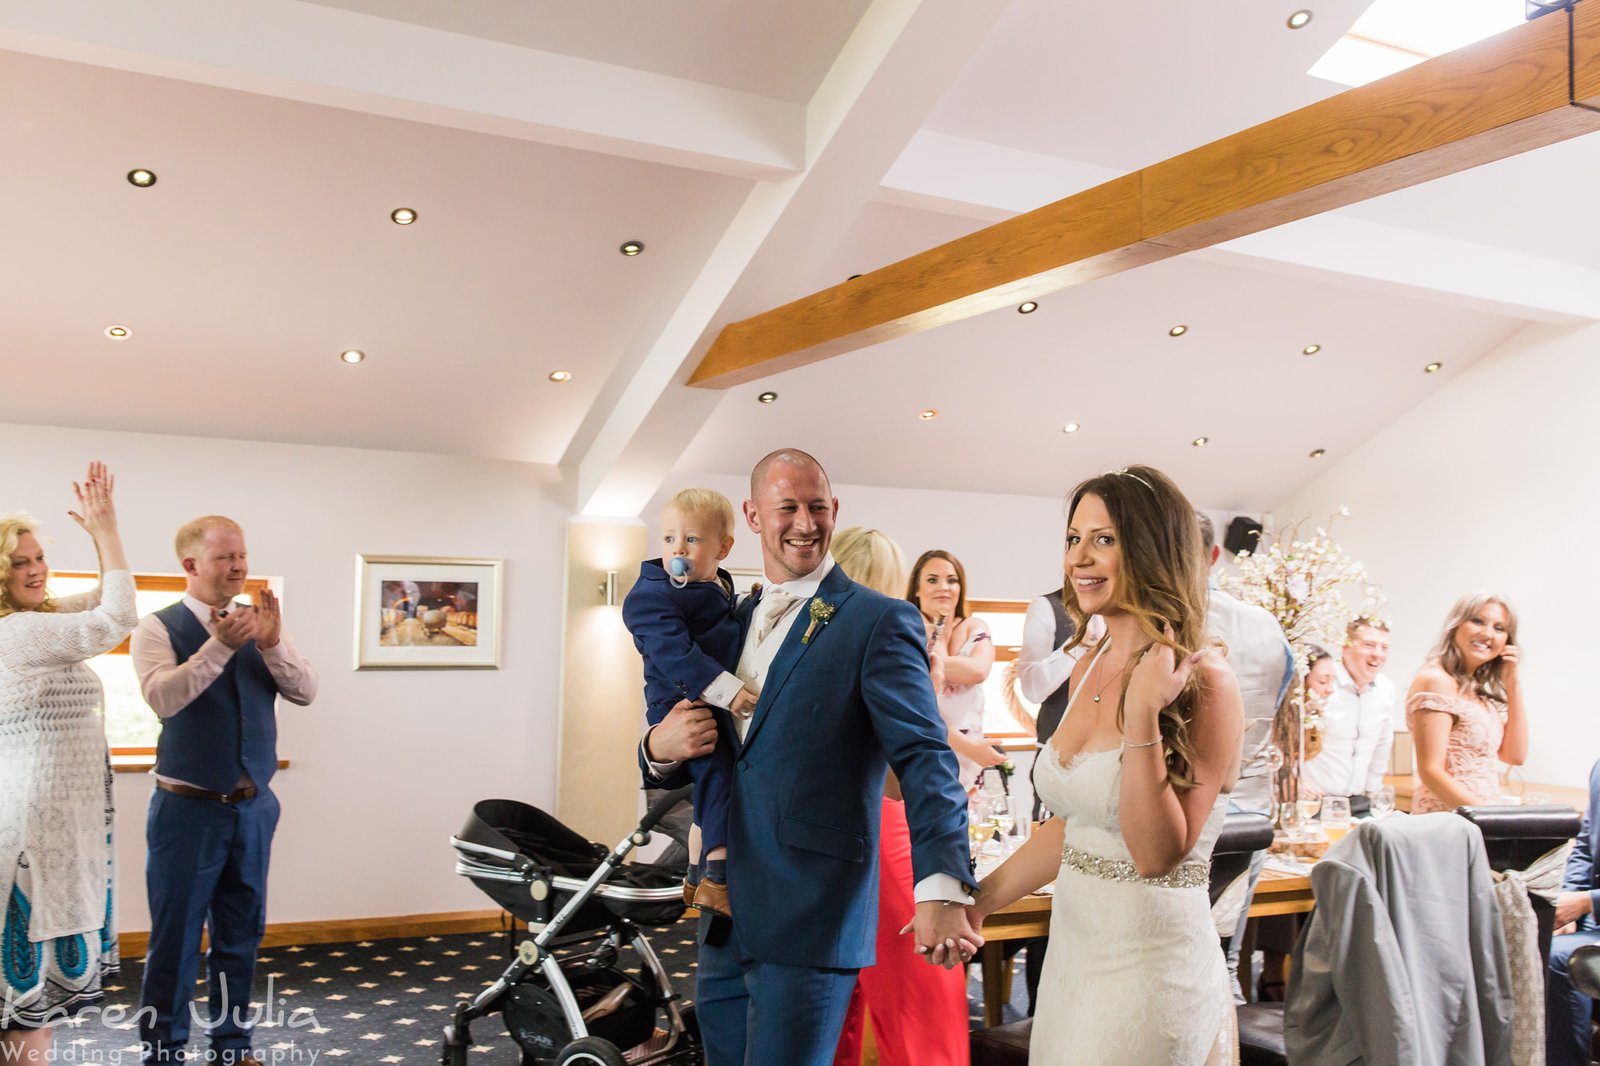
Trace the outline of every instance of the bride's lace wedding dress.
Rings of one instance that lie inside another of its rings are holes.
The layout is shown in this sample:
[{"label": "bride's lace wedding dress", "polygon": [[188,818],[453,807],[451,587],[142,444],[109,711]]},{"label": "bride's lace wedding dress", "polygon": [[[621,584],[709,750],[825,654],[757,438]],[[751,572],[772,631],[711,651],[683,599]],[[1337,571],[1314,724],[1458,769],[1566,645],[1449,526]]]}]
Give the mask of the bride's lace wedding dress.
[{"label": "bride's lace wedding dress", "polygon": [[1039,989],[1029,1057],[1033,1066],[1205,1066],[1233,1063],[1237,1057],[1236,1021],[1224,960],[1209,908],[1208,860],[1224,819],[1228,796],[1218,796],[1194,849],[1170,875],[1156,879],[1139,878],[1121,832],[1118,808],[1122,749],[1080,753],[1063,766],[1053,744],[1044,744],[1034,780],[1041,799],[1066,823],[1063,862],[1056,881],[1048,950]]}]

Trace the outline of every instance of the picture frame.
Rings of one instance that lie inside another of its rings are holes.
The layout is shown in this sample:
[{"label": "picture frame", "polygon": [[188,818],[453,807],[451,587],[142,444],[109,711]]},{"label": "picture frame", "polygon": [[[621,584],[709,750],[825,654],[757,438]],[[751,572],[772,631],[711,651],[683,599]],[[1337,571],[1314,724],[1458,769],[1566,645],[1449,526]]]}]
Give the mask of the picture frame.
[{"label": "picture frame", "polygon": [[361,554],[356,558],[355,669],[500,669],[503,561],[499,559]]}]

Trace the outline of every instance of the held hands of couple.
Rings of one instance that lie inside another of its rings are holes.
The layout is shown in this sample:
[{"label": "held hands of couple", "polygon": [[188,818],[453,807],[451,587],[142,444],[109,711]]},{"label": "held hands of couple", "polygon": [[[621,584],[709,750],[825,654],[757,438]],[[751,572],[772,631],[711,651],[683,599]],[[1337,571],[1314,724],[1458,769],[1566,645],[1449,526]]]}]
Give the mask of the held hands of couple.
[{"label": "held hands of couple", "polygon": [[936,900],[917,903],[914,919],[900,931],[902,935],[908,932],[914,933],[915,953],[925,956],[928,963],[949,969],[972,959],[985,942],[981,935],[982,917],[975,906]]}]

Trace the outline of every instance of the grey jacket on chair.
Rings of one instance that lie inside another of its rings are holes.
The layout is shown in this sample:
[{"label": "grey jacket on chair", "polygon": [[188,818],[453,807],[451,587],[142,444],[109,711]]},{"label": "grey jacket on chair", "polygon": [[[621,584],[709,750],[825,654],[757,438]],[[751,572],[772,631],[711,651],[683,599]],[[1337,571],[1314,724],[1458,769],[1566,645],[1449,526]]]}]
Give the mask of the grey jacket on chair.
[{"label": "grey jacket on chair", "polygon": [[1459,1066],[1510,1062],[1512,1027],[1512,992],[1509,963],[1482,838],[1476,826],[1450,812],[1364,822],[1331,848],[1311,873],[1316,907],[1297,944],[1285,1008],[1285,1042],[1289,1061],[1297,1066],[1335,1066],[1377,1064],[1400,1066]]}]

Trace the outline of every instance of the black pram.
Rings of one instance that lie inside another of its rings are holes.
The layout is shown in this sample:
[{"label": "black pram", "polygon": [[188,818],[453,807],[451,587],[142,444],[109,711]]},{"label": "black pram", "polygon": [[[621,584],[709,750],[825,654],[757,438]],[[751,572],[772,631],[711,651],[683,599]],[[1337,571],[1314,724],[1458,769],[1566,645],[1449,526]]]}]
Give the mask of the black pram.
[{"label": "black pram", "polygon": [[[665,813],[689,795],[688,787],[663,797],[614,850],[592,842],[532,805],[510,800],[481,800],[452,844],[457,854],[456,869],[529,928],[531,935],[518,945],[517,956],[496,982],[456,1008],[445,1030],[443,1066],[465,1066],[472,1042],[468,1024],[498,1011],[523,1054],[523,1066],[689,1066],[703,1062],[691,1008],[681,1003],[657,955],[638,926],[668,926],[685,912],[681,869],[647,864],[622,865],[628,853],[648,841],[650,831]],[[640,976],[630,976],[618,966],[619,950],[632,947],[642,962]]]}]

